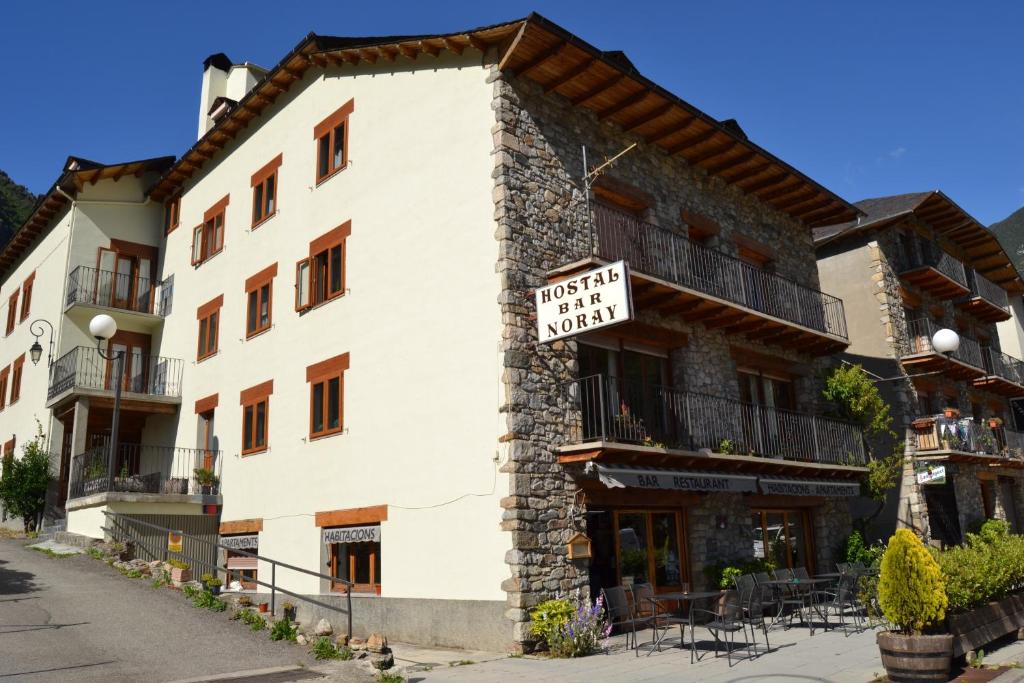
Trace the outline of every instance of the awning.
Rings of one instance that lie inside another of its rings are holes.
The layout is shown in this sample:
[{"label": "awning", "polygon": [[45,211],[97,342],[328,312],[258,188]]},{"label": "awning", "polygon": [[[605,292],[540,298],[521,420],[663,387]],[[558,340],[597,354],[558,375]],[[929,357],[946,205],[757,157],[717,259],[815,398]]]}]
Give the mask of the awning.
[{"label": "awning", "polygon": [[258,548],[258,534],[245,534],[243,535],[235,535],[221,536],[220,540],[220,544],[225,547],[231,549],[250,550],[254,550]]},{"label": "awning", "polygon": [[660,468],[641,468],[624,465],[608,466],[588,461],[586,468],[587,473],[596,473],[601,482],[609,488],[621,488],[625,487],[685,491],[718,492],[756,492],[757,477],[753,476],[726,474],[717,472],[685,471]]},{"label": "awning", "polygon": [[860,495],[860,484],[856,482],[839,482],[826,480],[804,479],[791,479],[760,477],[759,482],[761,490],[764,494],[773,495],[808,496],[829,496],[833,497],[838,496],[854,497]]},{"label": "awning", "polygon": [[227,569],[232,570],[257,570],[258,558],[250,557],[230,557],[227,561]]},{"label": "awning", "polygon": [[327,528],[323,529],[322,537],[324,544],[368,542],[381,542],[381,528],[379,524],[377,525]]}]

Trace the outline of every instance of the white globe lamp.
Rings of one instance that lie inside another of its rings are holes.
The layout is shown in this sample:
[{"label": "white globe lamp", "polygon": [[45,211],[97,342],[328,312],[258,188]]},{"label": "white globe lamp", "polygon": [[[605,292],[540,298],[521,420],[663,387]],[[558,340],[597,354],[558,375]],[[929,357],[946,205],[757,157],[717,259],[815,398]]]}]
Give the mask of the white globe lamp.
[{"label": "white globe lamp", "polygon": [[935,351],[942,354],[947,355],[951,354],[957,351],[960,345],[960,337],[956,331],[946,328],[937,330],[932,337],[932,346]]},{"label": "white globe lamp", "polygon": [[116,322],[110,315],[104,314],[100,314],[93,317],[89,324],[90,333],[98,340],[103,341],[108,340],[116,334],[117,330],[117,326]]}]

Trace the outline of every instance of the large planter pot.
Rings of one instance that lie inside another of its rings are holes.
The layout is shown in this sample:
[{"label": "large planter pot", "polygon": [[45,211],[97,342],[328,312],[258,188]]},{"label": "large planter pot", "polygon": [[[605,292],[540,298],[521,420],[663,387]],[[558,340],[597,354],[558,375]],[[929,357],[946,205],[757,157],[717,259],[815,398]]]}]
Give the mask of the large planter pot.
[{"label": "large planter pot", "polygon": [[953,638],[952,634],[934,635],[906,636],[889,632],[883,632],[876,635],[882,662],[890,681],[896,682],[909,681],[948,681],[953,653]]},{"label": "large planter pot", "polygon": [[182,569],[175,567],[171,567],[170,572],[171,578],[175,585],[180,585],[188,582],[192,580],[192,569]]}]

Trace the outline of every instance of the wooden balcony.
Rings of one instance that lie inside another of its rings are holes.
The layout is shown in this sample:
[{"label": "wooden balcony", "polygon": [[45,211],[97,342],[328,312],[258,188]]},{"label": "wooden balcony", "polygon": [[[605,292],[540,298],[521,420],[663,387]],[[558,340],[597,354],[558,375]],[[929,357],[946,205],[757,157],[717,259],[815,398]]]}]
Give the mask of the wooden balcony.
[{"label": "wooden balcony", "polygon": [[972,269],[967,269],[966,273],[969,293],[956,301],[956,306],[960,309],[968,312],[980,320],[991,323],[995,323],[1007,320],[1011,317],[1008,295],[1004,289],[989,280]]},{"label": "wooden balcony", "polygon": [[986,375],[981,347],[976,340],[961,335],[959,350],[948,355],[940,353],[933,348],[931,338],[940,327],[929,318],[907,321],[908,337],[899,347],[900,361],[908,372],[916,373],[929,372],[939,372],[953,379],[964,380],[972,380]]},{"label": "wooden balcony", "polygon": [[1024,397],[1024,362],[1013,357],[991,348],[983,348],[982,355],[985,372],[984,376],[973,379],[974,386],[985,389],[1009,398]]},{"label": "wooden balcony", "polygon": [[653,311],[665,316],[679,316],[688,321],[772,345],[795,349],[817,355],[827,355],[846,348],[849,344],[843,305],[840,299],[744,262],[730,255],[698,244],[679,234],[641,221],[632,215],[599,205],[594,208],[592,230],[576,235],[567,265],[551,273],[552,279],[595,264],[624,260],[629,263],[634,309]]},{"label": "wooden balcony", "polygon": [[944,460],[991,465],[995,464],[1024,469],[1024,434],[1002,426],[993,428],[984,420],[976,420],[970,416],[947,418],[941,415],[919,417],[910,425],[917,436],[917,460]]},{"label": "wooden balcony", "polygon": [[895,266],[901,279],[918,287],[939,298],[947,298],[964,296],[970,293],[964,264],[934,244],[921,241],[918,245],[919,251],[911,254],[905,254]]}]

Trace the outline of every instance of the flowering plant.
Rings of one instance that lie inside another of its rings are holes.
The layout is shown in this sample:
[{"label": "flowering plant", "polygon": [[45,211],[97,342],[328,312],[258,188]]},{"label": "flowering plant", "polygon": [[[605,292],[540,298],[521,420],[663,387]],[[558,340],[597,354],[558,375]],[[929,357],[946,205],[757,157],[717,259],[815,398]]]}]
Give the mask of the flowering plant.
[{"label": "flowering plant", "polygon": [[[602,595],[592,606],[585,600],[578,599],[571,601],[563,599],[545,602],[540,606],[549,605],[543,616],[550,616],[552,611],[558,614],[557,622],[553,623],[551,619],[544,619],[542,615],[531,613],[531,617],[545,622],[543,628],[534,628],[535,633],[543,636],[552,655],[556,657],[577,657],[589,655],[604,647],[612,627],[605,615]],[[551,610],[549,603],[559,603],[560,610]]]}]

